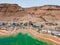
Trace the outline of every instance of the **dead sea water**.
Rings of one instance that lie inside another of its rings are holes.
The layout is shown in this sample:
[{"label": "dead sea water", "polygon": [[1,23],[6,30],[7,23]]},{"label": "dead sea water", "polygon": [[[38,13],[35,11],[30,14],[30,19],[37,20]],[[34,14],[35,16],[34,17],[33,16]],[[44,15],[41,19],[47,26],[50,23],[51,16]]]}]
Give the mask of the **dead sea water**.
[{"label": "dead sea water", "polygon": [[31,36],[30,36],[26,33],[27,34],[19,33],[15,36],[12,36],[0,37],[0,45],[48,45],[46,42],[39,40],[36,39]]}]

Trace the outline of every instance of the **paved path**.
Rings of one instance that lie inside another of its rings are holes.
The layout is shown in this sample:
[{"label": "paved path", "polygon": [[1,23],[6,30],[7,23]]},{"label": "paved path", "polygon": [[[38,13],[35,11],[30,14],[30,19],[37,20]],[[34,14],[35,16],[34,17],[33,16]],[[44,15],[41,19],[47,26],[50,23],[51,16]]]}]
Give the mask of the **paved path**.
[{"label": "paved path", "polygon": [[41,34],[33,30],[31,30],[27,31],[33,35],[38,38],[42,38],[45,39],[50,40],[60,45],[60,38],[47,34]]}]

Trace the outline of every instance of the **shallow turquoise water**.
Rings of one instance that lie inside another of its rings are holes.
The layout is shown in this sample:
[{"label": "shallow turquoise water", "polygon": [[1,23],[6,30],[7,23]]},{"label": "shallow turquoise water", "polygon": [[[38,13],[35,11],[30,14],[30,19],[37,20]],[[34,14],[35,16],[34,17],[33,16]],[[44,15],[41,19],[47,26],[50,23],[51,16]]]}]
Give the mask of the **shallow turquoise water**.
[{"label": "shallow turquoise water", "polygon": [[32,37],[27,34],[24,34],[20,33],[15,36],[2,37],[0,37],[0,45],[49,45],[47,43],[40,40],[38,40]]}]

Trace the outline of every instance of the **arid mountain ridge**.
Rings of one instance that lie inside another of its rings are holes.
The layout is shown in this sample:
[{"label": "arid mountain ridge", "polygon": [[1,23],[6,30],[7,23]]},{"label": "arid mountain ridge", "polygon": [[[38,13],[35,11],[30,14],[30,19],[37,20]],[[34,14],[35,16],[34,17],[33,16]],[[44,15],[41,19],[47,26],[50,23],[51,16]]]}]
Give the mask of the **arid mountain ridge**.
[{"label": "arid mountain ridge", "polygon": [[54,5],[47,5],[36,7],[24,8],[16,4],[0,4],[0,21],[30,21],[41,22],[45,22],[49,21],[47,22],[51,21],[55,22],[53,21],[59,21],[60,19],[60,6]]}]

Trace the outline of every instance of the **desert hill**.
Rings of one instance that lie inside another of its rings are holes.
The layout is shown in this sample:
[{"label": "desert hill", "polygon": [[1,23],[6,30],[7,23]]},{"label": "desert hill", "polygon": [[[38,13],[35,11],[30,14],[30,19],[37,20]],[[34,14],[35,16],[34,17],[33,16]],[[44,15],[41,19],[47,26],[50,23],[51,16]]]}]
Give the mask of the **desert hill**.
[{"label": "desert hill", "polygon": [[45,21],[53,21],[60,20],[60,6],[54,5],[46,5],[37,7],[26,8],[27,12],[33,16],[34,17],[41,18]]},{"label": "desert hill", "polygon": [[36,21],[34,22],[38,21],[41,22],[46,21],[44,22],[49,21],[47,22],[52,21],[59,21],[60,19],[60,6],[54,5],[47,5],[36,7],[24,8],[16,4],[0,4],[0,21],[14,21],[12,20],[16,21],[20,20],[19,21],[27,20],[26,21],[28,20],[29,21]]}]

